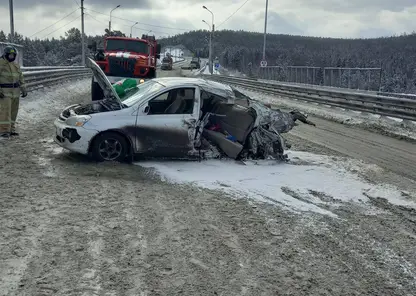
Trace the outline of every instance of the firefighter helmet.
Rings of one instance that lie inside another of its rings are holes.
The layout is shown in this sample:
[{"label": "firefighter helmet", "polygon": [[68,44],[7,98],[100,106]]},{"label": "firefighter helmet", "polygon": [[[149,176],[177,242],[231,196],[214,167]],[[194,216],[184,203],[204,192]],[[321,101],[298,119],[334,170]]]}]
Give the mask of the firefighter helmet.
[{"label": "firefighter helmet", "polygon": [[16,48],[12,46],[6,46],[3,51],[3,55],[9,62],[13,62],[16,58],[17,52]]}]

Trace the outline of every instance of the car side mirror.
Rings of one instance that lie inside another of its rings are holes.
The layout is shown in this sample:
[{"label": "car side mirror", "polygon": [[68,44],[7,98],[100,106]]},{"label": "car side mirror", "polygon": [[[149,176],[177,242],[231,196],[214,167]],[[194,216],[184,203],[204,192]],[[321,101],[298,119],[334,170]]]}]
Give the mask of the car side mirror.
[{"label": "car side mirror", "polygon": [[148,107],[147,105],[144,110],[144,113],[147,114],[149,113],[150,109],[149,105]]}]

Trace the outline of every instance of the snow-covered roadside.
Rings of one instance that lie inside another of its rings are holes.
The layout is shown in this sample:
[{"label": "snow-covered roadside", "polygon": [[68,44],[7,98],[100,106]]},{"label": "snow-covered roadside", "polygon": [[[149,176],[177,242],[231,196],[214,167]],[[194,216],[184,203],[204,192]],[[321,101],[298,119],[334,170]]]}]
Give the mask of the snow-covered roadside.
[{"label": "snow-covered roadside", "polygon": [[[56,112],[57,117],[62,110],[63,104],[67,101],[67,105],[71,105],[71,99],[82,95],[89,94],[91,86],[91,81],[90,77],[85,79],[75,80],[68,83],[57,84],[30,92],[26,98],[22,98],[20,102],[20,106],[17,121],[22,124],[25,123],[31,123],[45,120],[43,115],[48,114],[52,111]],[[89,97],[85,97],[86,101],[90,99]]]},{"label": "snow-covered roadside", "polygon": [[[82,78],[84,79],[72,80],[73,81],[55,84],[29,92],[27,98],[20,98],[20,103],[17,120],[17,129],[19,132],[19,126],[31,125],[34,123],[44,122],[45,115],[54,112],[57,117],[65,106],[72,104],[73,98],[83,96],[89,93],[91,85],[91,78]],[[87,95],[85,98],[86,101],[90,99]],[[53,125],[53,121],[48,124]],[[8,139],[2,138],[0,141]]]},{"label": "snow-covered roadside", "polygon": [[414,193],[404,192],[395,187],[383,184],[369,184],[352,171],[366,171],[367,174],[382,168],[372,165],[368,165],[356,160],[319,155],[303,152],[293,151],[288,153],[292,163],[283,163],[272,161],[247,162],[246,166],[231,160],[210,160],[201,162],[161,161],[154,162],[153,161],[136,163],[140,166],[155,169],[157,174],[165,181],[180,184],[191,184],[199,187],[216,190],[221,190],[236,197],[248,198],[257,201],[272,203],[294,212],[312,212],[337,217],[333,210],[346,203],[360,204],[368,215],[379,211],[372,208],[368,202],[370,198],[384,198],[392,204],[410,207],[416,209],[416,197]]},{"label": "snow-covered roadside", "polygon": [[[205,68],[203,74],[208,75],[210,74],[210,71],[208,66],[205,66]],[[220,72],[218,71],[214,68],[213,69],[213,75],[220,75]]]},{"label": "snow-covered roadside", "polygon": [[319,117],[344,124],[348,125],[357,126],[392,136],[409,140],[416,141],[416,122],[404,121],[400,119],[381,116],[373,114],[368,114],[357,111],[353,111],[331,106],[318,104],[295,99],[284,98],[265,94],[260,92],[251,91],[240,87],[235,87],[251,97],[276,106],[280,108],[284,108],[297,109],[303,112]]}]

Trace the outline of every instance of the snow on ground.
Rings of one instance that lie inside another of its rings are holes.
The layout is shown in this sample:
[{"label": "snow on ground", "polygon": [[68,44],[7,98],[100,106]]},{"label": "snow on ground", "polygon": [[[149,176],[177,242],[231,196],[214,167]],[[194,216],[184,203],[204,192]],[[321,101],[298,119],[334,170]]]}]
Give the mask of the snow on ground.
[{"label": "snow on ground", "polygon": [[[210,74],[209,67],[207,66],[209,65],[205,66],[205,70],[204,70],[203,74],[208,75]],[[219,71],[215,70],[215,68],[213,68],[213,74],[216,75],[221,75]]]},{"label": "snow on ground", "polygon": [[379,131],[393,135],[398,137],[416,140],[416,122],[408,121],[404,121],[401,119],[381,116],[374,114],[364,113],[357,111],[348,110],[327,105],[322,105],[295,99],[290,99],[269,95],[259,92],[250,91],[240,87],[235,87],[253,98],[263,101],[263,102],[273,104],[283,108],[297,109],[303,112],[330,120],[349,125],[354,125]]},{"label": "snow on ground", "polygon": [[353,170],[370,170],[381,169],[351,159],[339,158],[294,151],[288,153],[292,163],[282,163],[266,160],[255,162],[249,161],[246,165],[230,160],[211,160],[199,162],[165,161],[152,161],[136,163],[137,165],[148,168],[153,168],[163,181],[174,183],[195,185],[204,188],[223,191],[236,196],[279,205],[294,212],[314,212],[335,217],[335,214],[328,210],[328,206],[334,207],[350,202],[358,203],[372,211],[367,203],[370,198],[384,198],[394,204],[416,208],[416,203],[406,199],[402,196],[408,196],[392,186],[370,184],[351,172]]},{"label": "snow on ground", "polygon": [[[91,85],[90,77],[86,79],[74,80],[69,83],[64,83],[42,88],[28,93],[27,97],[21,99],[21,108],[19,108],[18,118],[17,121],[23,124],[37,122],[43,120],[45,114],[49,114],[51,110],[55,110],[57,117],[62,110],[60,104],[54,104],[55,100],[62,102],[66,97],[69,102],[73,96],[74,97],[85,94],[89,96]],[[86,100],[90,99],[86,96]]]}]

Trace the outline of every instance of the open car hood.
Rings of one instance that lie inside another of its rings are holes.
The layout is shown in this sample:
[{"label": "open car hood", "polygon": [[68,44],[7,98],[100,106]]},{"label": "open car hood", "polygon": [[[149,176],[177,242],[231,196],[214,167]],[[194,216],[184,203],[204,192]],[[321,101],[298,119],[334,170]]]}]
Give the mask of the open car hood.
[{"label": "open car hood", "polygon": [[120,98],[113,87],[111,83],[105,74],[95,61],[90,58],[86,61],[88,67],[93,71],[93,75],[94,75],[98,83],[103,90],[104,94],[104,97],[109,99],[120,105],[120,108],[122,108],[122,102]]}]

